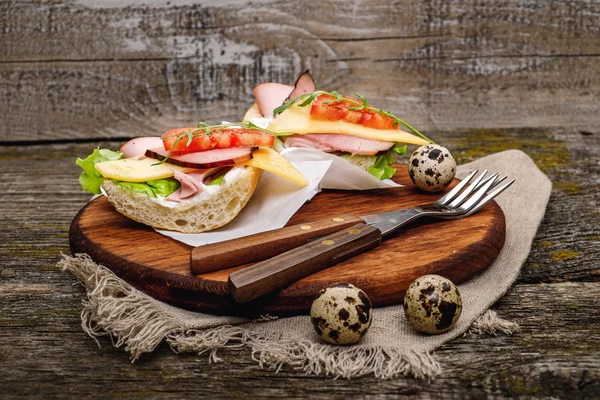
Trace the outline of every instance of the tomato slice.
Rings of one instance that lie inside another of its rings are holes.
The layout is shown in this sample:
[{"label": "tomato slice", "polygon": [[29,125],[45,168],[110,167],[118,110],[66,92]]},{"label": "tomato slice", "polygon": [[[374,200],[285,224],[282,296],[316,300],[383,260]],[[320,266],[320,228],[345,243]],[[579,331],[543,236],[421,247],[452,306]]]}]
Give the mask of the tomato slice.
[{"label": "tomato slice", "polygon": [[325,94],[320,95],[312,102],[311,107],[310,115],[319,119],[323,119],[333,121],[342,120],[347,113],[348,112],[347,108],[343,102],[331,102],[335,100],[335,97]]},{"label": "tomato slice", "polygon": [[[365,109],[360,110],[358,105],[345,100],[339,101],[334,101],[336,97],[326,94],[321,94],[312,102],[310,114],[311,118],[322,119],[332,121],[337,121],[342,120],[353,123],[376,129],[394,129],[398,127],[393,118],[383,115],[377,112]],[[356,101],[356,99],[345,97],[347,99]]]},{"label": "tomato slice", "polygon": [[[169,131],[162,135],[163,145],[166,151],[189,152],[195,152],[219,148],[249,147],[264,146],[272,146],[274,142],[274,136],[266,132],[254,129],[246,128],[214,128],[207,134],[204,129],[192,128],[177,128]],[[188,146],[188,136],[183,134],[186,132],[193,132],[192,142]],[[184,136],[179,139],[182,134]]]},{"label": "tomato slice", "polygon": [[359,123],[366,127],[370,127],[376,129],[392,129],[397,128],[397,125],[393,119],[389,117],[383,115],[379,113],[368,110],[365,110]]}]

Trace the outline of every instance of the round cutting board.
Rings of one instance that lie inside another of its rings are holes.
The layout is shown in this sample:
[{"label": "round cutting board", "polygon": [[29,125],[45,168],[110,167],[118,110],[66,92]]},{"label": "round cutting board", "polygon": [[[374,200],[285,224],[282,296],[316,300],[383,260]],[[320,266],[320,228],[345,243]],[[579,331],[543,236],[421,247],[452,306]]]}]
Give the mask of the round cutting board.
[{"label": "round cutting board", "polygon": [[[338,282],[349,282],[363,289],[368,295],[375,307],[401,303],[406,289],[415,278],[427,274],[439,274],[459,283],[471,278],[491,264],[503,247],[505,236],[505,219],[500,207],[494,202],[485,206],[481,211],[465,219],[453,220],[422,220],[409,225],[383,241],[379,247],[298,281],[280,291],[242,305],[238,304],[227,294],[227,281],[229,274],[243,266],[195,276],[190,273],[190,254],[192,247],[157,233],[151,228],[124,217],[115,210],[105,197],[99,197],[86,205],[73,220],[69,234],[71,253],[88,253],[94,261],[107,267],[120,277],[155,298],[185,308],[224,314],[253,316],[262,314],[283,315],[307,313],[316,293],[325,286]],[[394,181],[408,186],[399,188],[363,191],[326,190],[316,196],[293,216],[289,224],[304,223],[338,215],[351,213],[361,215],[407,208],[437,200],[442,195],[422,193],[413,186],[408,176],[406,166],[399,166]]]}]

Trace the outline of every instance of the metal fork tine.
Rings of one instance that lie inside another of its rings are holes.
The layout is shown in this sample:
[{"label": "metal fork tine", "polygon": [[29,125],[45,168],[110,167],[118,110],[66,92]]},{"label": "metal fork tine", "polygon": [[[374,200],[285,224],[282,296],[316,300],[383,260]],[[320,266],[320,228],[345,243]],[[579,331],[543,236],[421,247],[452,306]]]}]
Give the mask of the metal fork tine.
[{"label": "metal fork tine", "polygon": [[[466,198],[472,194],[477,188],[482,179],[484,178],[488,171],[484,170],[479,177],[456,198],[453,202],[447,206],[450,208],[455,208],[459,206],[465,202]],[[497,174],[494,175],[497,177]]]},{"label": "metal fork tine", "polygon": [[436,203],[440,205],[445,205],[454,199],[460,192],[478,172],[478,170],[474,170],[458,184],[449,192],[439,199]]},{"label": "metal fork tine", "polygon": [[[490,180],[483,186],[460,207],[466,211],[464,212],[469,212],[479,201],[486,193],[490,188],[493,185],[494,181]],[[495,173],[495,177],[499,176]]]},{"label": "metal fork tine", "polygon": [[[469,216],[474,213],[482,207],[488,202],[493,199],[505,190],[515,182],[515,179],[499,187],[497,187],[492,191],[484,198],[476,204],[466,213],[461,216],[463,217]],[[503,181],[506,177],[502,178]]]},{"label": "metal fork tine", "polygon": [[[494,176],[491,176],[483,180],[479,183],[475,189],[476,190],[478,189],[484,185],[490,180],[494,178]],[[489,190],[493,189],[496,186],[506,179],[507,177],[505,176],[500,179],[496,180]]]}]

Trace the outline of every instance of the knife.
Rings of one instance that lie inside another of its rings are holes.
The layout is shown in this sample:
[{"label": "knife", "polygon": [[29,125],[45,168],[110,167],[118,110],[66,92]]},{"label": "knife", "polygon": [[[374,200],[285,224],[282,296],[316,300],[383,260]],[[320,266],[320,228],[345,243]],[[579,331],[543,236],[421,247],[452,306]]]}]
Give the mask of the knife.
[{"label": "knife", "polygon": [[244,237],[196,247],[191,251],[190,266],[193,274],[199,274],[216,271],[248,263],[264,260],[305,244],[315,237],[324,236],[365,221],[359,217],[351,214],[346,214],[317,221],[289,226]]},{"label": "knife", "polygon": [[[435,202],[407,209],[367,215],[362,217],[363,222],[329,235],[323,237],[246,268],[234,272],[229,275],[228,288],[231,295],[239,303],[251,301],[263,295],[363,252],[379,245],[382,239],[417,218],[428,216],[444,219],[455,219],[467,217],[475,212],[512,184],[514,180],[501,186],[494,187],[506,178],[499,178],[497,173],[482,181],[487,171],[483,172],[466,190],[459,194],[462,189],[478,171],[473,171],[468,177],[454,187],[451,191]],[[493,187],[490,193],[486,192]]]},{"label": "knife", "polygon": [[325,236],[360,223],[372,224],[385,217],[385,213],[359,217],[352,214],[341,215],[308,223],[299,224],[230,240],[196,247],[192,249],[190,260],[190,266],[192,274],[201,274],[225,269],[239,265],[255,262],[267,259],[305,244],[317,237]]},{"label": "knife", "polygon": [[293,282],[380,245],[383,238],[424,213],[416,209],[407,209],[367,215],[360,217],[347,216],[351,220],[360,222],[344,228],[326,236],[322,236],[298,247],[294,246],[289,250],[263,261],[230,274],[228,282],[229,291],[236,302],[241,303],[250,301]]}]

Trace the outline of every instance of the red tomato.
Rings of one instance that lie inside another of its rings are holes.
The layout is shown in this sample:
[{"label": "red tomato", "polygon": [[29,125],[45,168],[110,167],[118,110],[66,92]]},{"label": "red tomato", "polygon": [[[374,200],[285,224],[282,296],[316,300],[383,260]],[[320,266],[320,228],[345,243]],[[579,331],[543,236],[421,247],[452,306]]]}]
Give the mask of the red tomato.
[{"label": "red tomato", "polygon": [[[353,109],[361,106],[347,101],[330,102],[336,98],[326,94],[321,94],[312,102],[310,114],[313,118],[335,121],[342,120],[353,123],[376,129],[396,129],[398,124],[394,124],[394,119],[373,111],[364,109],[360,110]],[[357,100],[346,96],[346,99],[357,101]]]},{"label": "red tomato", "polygon": [[[204,129],[192,128],[177,128],[169,131],[162,135],[163,144],[166,151],[189,152],[194,152],[220,148],[268,146],[272,146],[274,142],[274,136],[266,132],[254,129],[244,128],[213,128],[210,133],[206,134]],[[188,136],[184,135],[178,142],[178,138],[185,132],[194,132],[192,140],[189,146],[187,144],[188,140]]]},{"label": "red tomato", "polygon": [[335,97],[322,94],[324,95],[320,95],[312,102],[310,114],[315,117],[326,120],[335,121],[343,119],[347,112],[347,109],[342,102],[338,102],[328,103],[335,99]]},{"label": "red tomato", "polygon": [[394,121],[391,117],[384,116],[379,113],[370,111],[371,110],[365,110],[362,117],[361,121],[359,123],[366,127],[377,129],[393,129],[397,127],[397,125],[394,125]]}]

